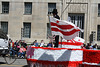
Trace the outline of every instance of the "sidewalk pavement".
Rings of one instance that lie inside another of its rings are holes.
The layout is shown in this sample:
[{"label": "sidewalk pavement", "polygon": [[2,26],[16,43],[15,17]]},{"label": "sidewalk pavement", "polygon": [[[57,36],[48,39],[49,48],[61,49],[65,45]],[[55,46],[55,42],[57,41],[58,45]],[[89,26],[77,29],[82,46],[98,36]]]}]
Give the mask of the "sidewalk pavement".
[{"label": "sidewalk pavement", "polygon": [[16,60],[13,64],[9,65],[5,63],[5,61],[3,57],[0,57],[0,67],[27,67],[27,60],[25,59],[16,59]]}]

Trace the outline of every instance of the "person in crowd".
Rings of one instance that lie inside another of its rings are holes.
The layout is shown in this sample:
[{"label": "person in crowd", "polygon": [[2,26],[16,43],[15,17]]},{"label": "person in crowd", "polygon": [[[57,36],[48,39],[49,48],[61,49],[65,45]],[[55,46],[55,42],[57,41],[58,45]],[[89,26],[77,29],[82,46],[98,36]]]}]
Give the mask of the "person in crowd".
[{"label": "person in crowd", "polygon": [[27,45],[24,39],[21,45],[25,47],[25,49]]},{"label": "person in crowd", "polygon": [[15,53],[18,54],[19,49],[17,48],[18,44],[18,40],[16,40],[14,44],[15,45],[14,48]]},{"label": "person in crowd", "polygon": [[22,42],[23,41],[19,40],[18,44],[20,47],[21,49]]},{"label": "person in crowd", "polygon": [[86,49],[90,49],[89,43],[87,43]]},{"label": "person in crowd", "polygon": [[97,49],[100,50],[100,46],[98,45]]},{"label": "person in crowd", "polygon": [[31,46],[34,46],[34,42],[33,43],[32,41]]},{"label": "person in crowd", "polygon": [[50,40],[49,43],[48,42],[47,47],[53,47],[52,42]]},{"label": "person in crowd", "polygon": [[98,46],[96,43],[94,46],[93,44],[93,50],[97,50]]},{"label": "person in crowd", "polygon": [[83,44],[82,49],[86,49],[86,44]]},{"label": "person in crowd", "polygon": [[17,53],[20,49],[20,45],[18,43],[17,48],[18,50]]},{"label": "person in crowd", "polygon": [[41,40],[40,47],[43,47],[45,43],[43,42],[45,41]]},{"label": "person in crowd", "polygon": [[14,42],[11,40],[9,43],[10,55],[14,55],[15,53],[14,48],[13,50],[14,46]]},{"label": "person in crowd", "polygon": [[17,46],[18,44],[18,40],[15,41],[17,42],[13,43]]},{"label": "person in crowd", "polygon": [[93,49],[93,44],[92,46],[90,42],[90,49]]},{"label": "person in crowd", "polygon": [[37,47],[38,47],[38,44],[36,39],[34,42],[34,46]]},{"label": "person in crowd", "polygon": [[9,44],[9,47],[12,48],[14,47],[14,42],[11,40]]},{"label": "person in crowd", "polygon": [[13,50],[13,55],[17,54],[16,55],[18,54],[18,50],[17,45],[14,45]]},{"label": "person in crowd", "polygon": [[19,49],[18,57],[24,58],[26,53],[26,48],[23,47],[25,46],[21,46],[20,51]]},{"label": "person in crowd", "polygon": [[92,49],[91,43],[87,43],[86,49]]}]

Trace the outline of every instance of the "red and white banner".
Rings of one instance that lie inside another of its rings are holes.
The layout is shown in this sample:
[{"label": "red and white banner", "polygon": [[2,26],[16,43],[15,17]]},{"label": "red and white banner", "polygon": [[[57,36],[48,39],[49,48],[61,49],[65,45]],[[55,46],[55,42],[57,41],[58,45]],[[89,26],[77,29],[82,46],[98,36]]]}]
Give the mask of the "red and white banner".
[{"label": "red and white banner", "polygon": [[80,48],[81,50],[81,47],[83,44],[85,40],[79,37],[75,37],[74,39],[68,40],[63,39],[62,42],[59,42],[59,47],[62,48]]},{"label": "red and white banner", "polygon": [[100,50],[85,50],[87,49],[83,50],[83,67],[100,67]]},{"label": "red and white banner", "polygon": [[75,43],[82,43],[83,44],[85,40],[79,37],[75,37],[74,39],[70,40],[71,41]]},{"label": "red and white banner", "polygon": [[100,67],[100,50],[94,50],[80,49],[75,49],[61,48],[49,48],[37,47],[33,47],[29,46],[27,49],[27,62],[29,66],[30,67]]},{"label": "red and white banner", "polygon": [[[46,65],[48,67],[50,66],[57,67],[57,65],[60,66],[66,67],[64,66],[71,67],[75,67],[79,66],[80,63],[81,65],[83,58],[82,60],[83,56],[83,50],[79,49],[74,49],[60,48],[49,48],[35,47],[28,47],[27,54],[27,60],[29,65],[34,66],[34,64],[38,64],[35,66],[39,65],[39,67],[42,66],[40,67],[45,67],[42,65]],[[34,54],[29,54],[29,52],[33,53],[34,52]],[[30,50],[28,49],[33,49],[33,52]]]},{"label": "red and white banner", "polygon": [[49,48],[37,47],[33,47],[29,46],[27,49],[27,60],[29,67],[35,67],[33,66],[44,67],[46,66],[47,67],[53,67],[51,66],[55,67],[59,67],[57,66],[64,67],[100,67],[100,50],[93,50],[79,49],[75,49],[61,48]]},{"label": "red and white banner", "polygon": [[70,40],[76,37],[81,29],[73,24],[73,23],[67,21],[61,20],[59,20],[50,16],[51,30],[53,35],[58,35],[62,37],[67,40]]}]

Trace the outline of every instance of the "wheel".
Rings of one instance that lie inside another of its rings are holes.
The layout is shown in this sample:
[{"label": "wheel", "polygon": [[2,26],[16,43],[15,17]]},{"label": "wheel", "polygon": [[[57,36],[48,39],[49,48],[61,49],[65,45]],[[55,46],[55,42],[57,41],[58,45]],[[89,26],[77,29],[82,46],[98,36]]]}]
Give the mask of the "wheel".
[{"label": "wheel", "polygon": [[6,56],[5,54],[4,58],[7,64],[9,64],[9,65],[14,63],[16,60],[17,56],[15,54],[14,56],[11,50],[8,50]]}]

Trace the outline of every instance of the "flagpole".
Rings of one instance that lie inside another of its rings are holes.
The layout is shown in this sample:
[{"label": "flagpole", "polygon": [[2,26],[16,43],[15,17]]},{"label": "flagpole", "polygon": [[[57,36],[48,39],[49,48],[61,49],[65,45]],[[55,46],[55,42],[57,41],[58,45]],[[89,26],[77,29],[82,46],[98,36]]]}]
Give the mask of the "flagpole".
[{"label": "flagpole", "polygon": [[50,17],[48,14],[49,23],[50,27],[51,35],[52,47],[53,45],[53,37],[51,29]]}]

